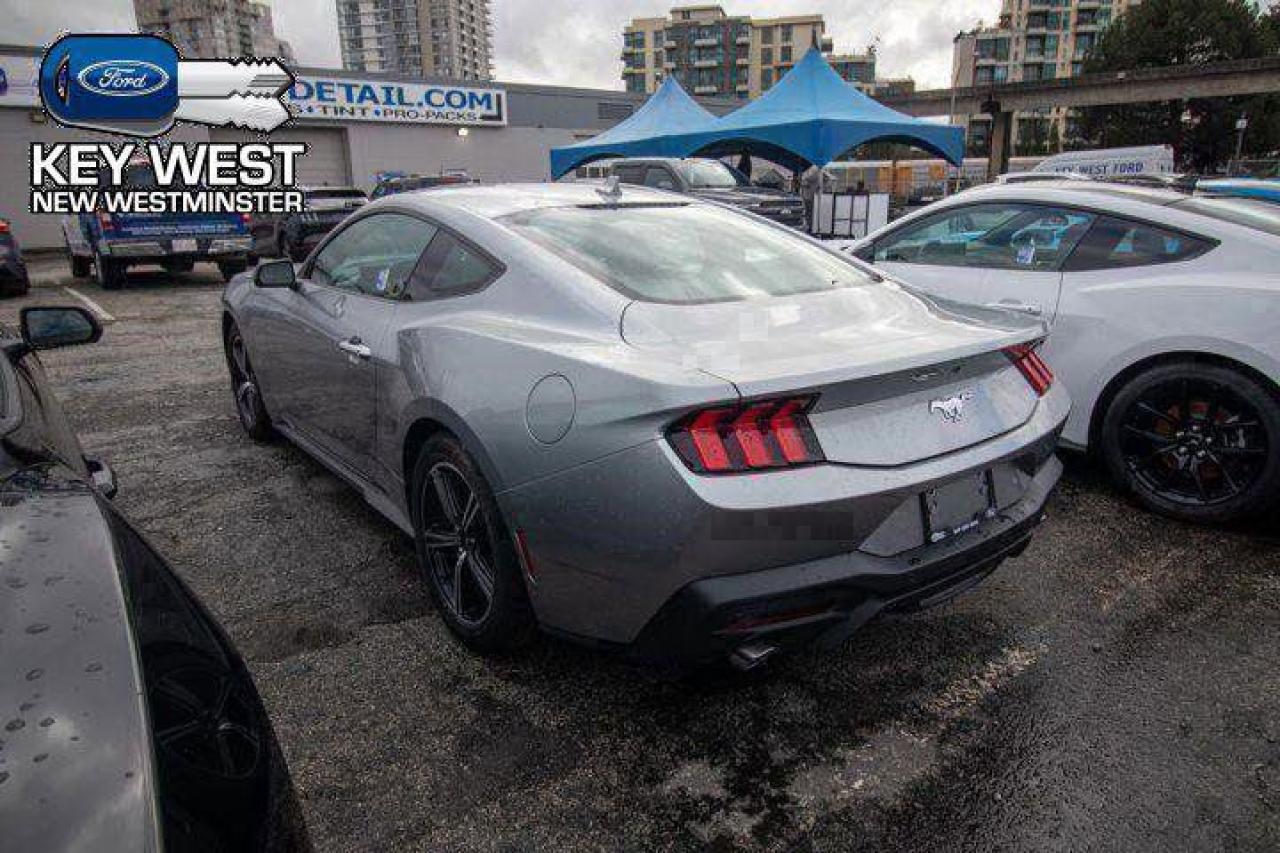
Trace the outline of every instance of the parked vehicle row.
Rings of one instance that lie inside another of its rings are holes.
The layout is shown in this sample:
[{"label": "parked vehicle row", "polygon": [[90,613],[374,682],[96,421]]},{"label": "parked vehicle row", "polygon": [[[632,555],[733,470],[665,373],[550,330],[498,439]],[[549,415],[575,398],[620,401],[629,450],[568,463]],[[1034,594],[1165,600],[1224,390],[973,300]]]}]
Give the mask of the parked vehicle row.
[{"label": "parked vehicle row", "polygon": [[933,295],[1011,310],[1046,320],[1051,331],[1043,351],[1070,391],[1075,404],[1062,437],[1065,446],[1099,453],[1115,479],[1149,508],[1192,521],[1225,521],[1265,513],[1280,499],[1280,302],[1280,209],[1264,201],[1190,196],[1178,192],[1083,180],[1005,184],[971,189],[889,225],[852,247],[857,256]]}]

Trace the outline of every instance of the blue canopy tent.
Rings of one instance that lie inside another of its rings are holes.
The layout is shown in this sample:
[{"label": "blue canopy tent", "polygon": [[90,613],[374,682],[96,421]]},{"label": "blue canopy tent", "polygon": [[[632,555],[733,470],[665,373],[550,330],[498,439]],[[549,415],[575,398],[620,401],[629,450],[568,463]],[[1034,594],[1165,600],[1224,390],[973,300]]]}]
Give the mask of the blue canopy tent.
[{"label": "blue canopy tent", "polygon": [[850,85],[833,70],[815,46],[766,95],[702,128],[680,134],[674,144],[675,156],[722,156],[747,151],[799,172],[809,165],[825,166],[853,148],[871,141],[893,141],[921,147],[959,166],[964,156],[964,133],[961,128],[926,122],[889,109]]},{"label": "blue canopy tent", "polygon": [[699,130],[711,124],[716,117],[693,100],[683,89],[674,77],[668,77],[659,89],[636,113],[612,128],[588,140],[550,150],[552,175],[557,178],[585,163],[608,157],[633,156],[685,156],[674,147],[674,141],[681,134]]}]

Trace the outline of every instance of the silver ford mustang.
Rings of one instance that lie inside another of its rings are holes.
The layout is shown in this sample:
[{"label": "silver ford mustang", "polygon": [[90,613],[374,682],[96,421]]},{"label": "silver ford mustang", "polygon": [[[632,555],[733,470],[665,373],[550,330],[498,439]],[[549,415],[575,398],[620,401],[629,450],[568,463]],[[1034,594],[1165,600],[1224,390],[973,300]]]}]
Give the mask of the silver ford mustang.
[{"label": "silver ford mustang", "polygon": [[328,236],[299,268],[278,260],[233,280],[226,289],[222,323],[233,389],[243,427],[257,440],[281,433],[361,490],[370,503],[415,539],[425,579],[450,629],[478,651],[509,649],[528,640],[537,628],[650,657],[695,662],[726,656],[748,668],[782,647],[812,639],[836,643],[877,614],[933,605],[969,588],[1025,547],[1062,468],[1052,454],[1070,403],[1035,349],[1044,327],[1020,315],[931,300],[803,236],[750,214],[654,190],[578,184],[469,187],[392,196],[368,205]]}]

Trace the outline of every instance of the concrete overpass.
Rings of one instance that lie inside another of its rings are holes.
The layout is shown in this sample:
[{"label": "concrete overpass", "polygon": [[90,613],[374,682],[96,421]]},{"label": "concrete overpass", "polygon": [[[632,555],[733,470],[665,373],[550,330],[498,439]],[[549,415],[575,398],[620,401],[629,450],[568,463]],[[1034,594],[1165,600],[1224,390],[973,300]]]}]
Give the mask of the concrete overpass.
[{"label": "concrete overpass", "polygon": [[1280,56],[1208,64],[1137,69],[1124,72],[1080,75],[1075,77],[1031,82],[1006,83],[951,89],[919,91],[909,95],[881,99],[884,104],[896,110],[916,117],[988,114],[993,117],[990,168],[992,178],[1007,170],[1014,112],[1059,107],[1071,108],[1262,94],[1280,92]]}]

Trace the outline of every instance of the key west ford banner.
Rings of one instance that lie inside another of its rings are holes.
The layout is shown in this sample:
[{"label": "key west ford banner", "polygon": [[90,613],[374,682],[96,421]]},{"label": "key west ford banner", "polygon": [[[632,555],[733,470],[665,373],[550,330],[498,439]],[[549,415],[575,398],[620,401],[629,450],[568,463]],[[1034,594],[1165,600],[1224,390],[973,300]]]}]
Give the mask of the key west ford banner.
[{"label": "key west ford banner", "polygon": [[299,119],[318,119],[447,125],[503,126],[507,124],[506,95],[505,90],[426,83],[393,82],[298,74],[286,95],[286,104]]}]

